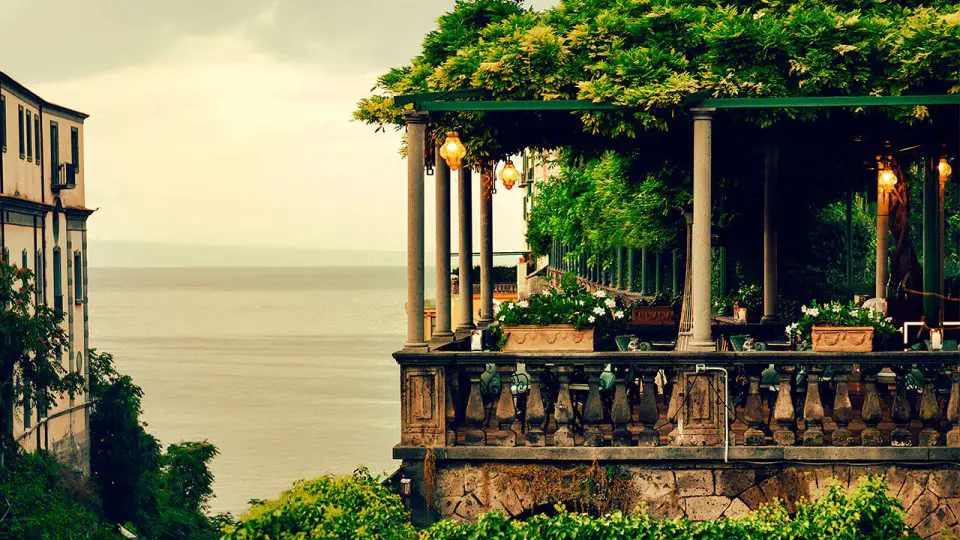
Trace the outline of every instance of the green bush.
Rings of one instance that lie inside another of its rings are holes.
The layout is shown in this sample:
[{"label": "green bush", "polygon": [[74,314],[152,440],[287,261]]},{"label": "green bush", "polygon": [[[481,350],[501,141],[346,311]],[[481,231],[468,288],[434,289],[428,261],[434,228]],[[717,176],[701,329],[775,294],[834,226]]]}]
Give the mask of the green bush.
[{"label": "green bush", "polygon": [[60,466],[51,455],[42,452],[30,454],[16,455],[0,472],[0,538],[50,540],[69,539],[73,540],[118,538],[113,531],[113,526],[100,519],[93,502],[94,496],[82,480]]},{"label": "green bush", "polygon": [[281,494],[279,498],[254,505],[237,522],[224,526],[224,540],[237,540],[301,538],[412,538],[415,534],[400,498],[381,485],[378,478],[370,475],[366,468],[360,468],[351,476],[324,476],[314,480],[297,482],[293,488]]}]

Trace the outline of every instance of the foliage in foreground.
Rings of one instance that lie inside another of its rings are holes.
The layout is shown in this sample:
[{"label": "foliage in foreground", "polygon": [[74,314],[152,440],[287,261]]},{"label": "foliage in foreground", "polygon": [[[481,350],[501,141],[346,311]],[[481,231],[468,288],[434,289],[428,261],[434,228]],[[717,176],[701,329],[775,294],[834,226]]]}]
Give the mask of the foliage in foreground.
[{"label": "foliage in foreground", "polygon": [[146,539],[211,539],[217,536],[216,526],[205,513],[212,490],[213,477],[208,466],[218,452],[215,446],[205,441],[170,444],[164,452],[159,441],[146,432],[140,419],[142,390],[130,377],[116,372],[111,354],[90,351],[91,394],[98,401],[91,415],[91,473],[103,502],[104,516],[112,522],[127,524]]},{"label": "foliage in foreground", "polygon": [[114,527],[98,516],[94,495],[86,487],[82,479],[65,470],[51,455],[41,452],[32,454],[22,454],[12,457],[7,466],[0,470],[0,538],[23,539],[73,539],[78,540],[116,538],[113,532]]},{"label": "foliage in foreground", "polygon": [[507,539],[563,538],[568,539],[618,538],[699,539],[797,539],[806,538],[867,539],[917,538],[905,524],[902,504],[888,494],[881,475],[863,478],[855,491],[849,494],[837,483],[821,498],[811,502],[800,502],[795,513],[790,514],[782,504],[769,505],[740,518],[695,523],[685,519],[658,520],[645,513],[627,514],[615,512],[599,517],[558,509],[556,515],[537,515],[524,520],[509,520],[499,512],[492,512],[471,523],[443,521],[417,534],[410,525],[400,498],[383,486],[362,467],[351,476],[326,476],[310,481],[301,481],[277,499],[254,505],[237,523],[224,527],[224,540],[245,540],[257,538],[418,538],[425,540],[480,538]]},{"label": "foliage in foreground", "polygon": [[277,499],[254,505],[235,523],[224,527],[223,540],[250,540],[262,538],[412,538],[415,534],[400,498],[381,485],[378,478],[370,475],[366,468],[360,468],[351,476],[325,476],[309,481],[299,481],[291,489],[284,492]]}]

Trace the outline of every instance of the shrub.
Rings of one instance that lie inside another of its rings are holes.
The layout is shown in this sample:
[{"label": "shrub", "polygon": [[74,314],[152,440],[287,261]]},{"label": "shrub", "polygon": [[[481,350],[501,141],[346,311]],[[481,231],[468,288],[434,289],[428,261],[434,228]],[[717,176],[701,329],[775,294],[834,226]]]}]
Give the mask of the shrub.
[{"label": "shrub", "polygon": [[[112,525],[100,519],[89,496],[77,497],[88,488],[83,485],[71,485],[67,478],[69,474],[52,456],[43,452],[14,456],[0,472],[0,538],[23,539],[99,539],[116,538]],[[79,499],[86,499],[83,503]]]},{"label": "shrub", "polygon": [[351,476],[325,476],[309,481],[299,481],[289,490],[281,494],[279,498],[254,505],[236,523],[224,526],[224,540],[249,540],[263,538],[382,538],[389,539],[414,537],[414,531],[400,498],[381,485],[378,478],[370,475],[366,468],[360,468]]}]

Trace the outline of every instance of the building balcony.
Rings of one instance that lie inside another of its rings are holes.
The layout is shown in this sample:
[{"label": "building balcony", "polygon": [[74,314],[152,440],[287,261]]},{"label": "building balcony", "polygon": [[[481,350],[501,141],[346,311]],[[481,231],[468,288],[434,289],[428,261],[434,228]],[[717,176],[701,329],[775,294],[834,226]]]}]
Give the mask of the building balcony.
[{"label": "building balcony", "polygon": [[74,189],[76,186],[76,179],[77,169],[73,163],[62,163],[56,168],[57,172],[52,181],[52,189],[55,191],[59,191],[69,189]]}]

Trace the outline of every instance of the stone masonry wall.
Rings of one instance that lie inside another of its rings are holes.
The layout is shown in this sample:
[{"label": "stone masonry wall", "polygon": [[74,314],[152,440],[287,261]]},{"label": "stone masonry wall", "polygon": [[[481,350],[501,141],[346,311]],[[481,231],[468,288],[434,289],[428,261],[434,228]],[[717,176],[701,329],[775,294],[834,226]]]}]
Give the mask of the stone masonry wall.
[{"label": "stone masonry wall", "polygon": [[[924,538],[931,538],[945,530],[960,532],[960,465],[939,465],[922,468],[903,465],[806,465],[776,464],[767,465],[705,464],[697,468],[679,465],[626,465],[618,466],[628,474],[632,499],[629,506],[645,503],[651,515],[664,518],[686,517],[692,520],[709,520],[724,516],[735,517],[756,509],[763,503],[779,498],[792,510],[800,499],[817,498],[834,479],[847,488],[854,488],[860,476],[880,474],[885,475],[890,493],[901,500],[906,510],[907,522]],[[534,492],[528,481],[516,478],[495,465],[484,466],[467,462],[438,462],[437,467],[433,509],[443,518],[471,520],[488,511],[499,510],[508,516],[517,517],[558,501],[539,500],[543,495]],[[528,467],[548,467],[552,465],[528,464]]]}]

